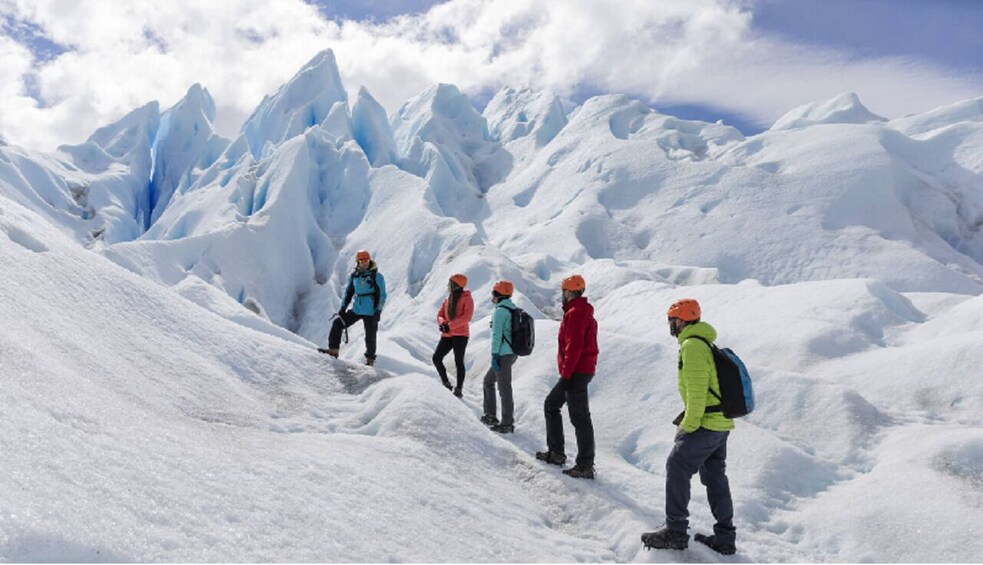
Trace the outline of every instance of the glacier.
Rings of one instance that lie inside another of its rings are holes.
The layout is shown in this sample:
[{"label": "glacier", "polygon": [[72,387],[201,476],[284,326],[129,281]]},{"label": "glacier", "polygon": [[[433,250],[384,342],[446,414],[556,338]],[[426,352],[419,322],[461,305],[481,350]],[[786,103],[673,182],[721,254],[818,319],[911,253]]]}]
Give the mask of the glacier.
[{"label": "glacier", "polygon": [[[737,509],[739,553],[753,561],[974,560],[983,462],[983,386],[973,377],[983,352],[983,98],[893,120],[874,115],[851,93],[794,108],[766,131],[750,137],[725,124],[678,119],[618,93],[597,96],[570,110],[554,93],[504,86],[480,112],[454,84],[436,84],[388,114],[364,87],[350,101],[333,53],[326,49],[257,107],[232,140],[214,132],[215,101],[201,84],[164,112],[153,101],[93,133],[85,143],[42,154],[0,142],[0,299],[4,421],[0,438],[8,482],[0,502],[0,559],[15,561],[391,561],[629,561],[661,559],[640,551],[637,535],[661,523],[664,471],[676,411],[675,344],[664,329],[665,306],[682,295],[698,298],[722,337],[753,369],[760,407],[732,435],[729,471]],[[581,272],[599,320],[601,355],[590,395],[598,443],[597,483],[576,484],[538,465],[530,454],[544,443],[542,400],[553,383],[560,279]],[[517,364],[515,383],[517,434],[493,438],[480,424],[480,377],[488,367],[489,289],[501,277],[515,282],[517,303],[537,318],[537,351]],[[369,249],[386,277],[390,297],[380,327],[377,368],[359,366],[361,330],[355,326],[338,362],[319,355],[357,249]],[[467,273],[476,302],[464,402],[445,393],[430,366],[436,309],[452,273]],[[703,528],[713,521],[695,488],[692,519]],[[693,561],[714,558],[692,547]],[[931,489],[932,497],[898,497]]]}]

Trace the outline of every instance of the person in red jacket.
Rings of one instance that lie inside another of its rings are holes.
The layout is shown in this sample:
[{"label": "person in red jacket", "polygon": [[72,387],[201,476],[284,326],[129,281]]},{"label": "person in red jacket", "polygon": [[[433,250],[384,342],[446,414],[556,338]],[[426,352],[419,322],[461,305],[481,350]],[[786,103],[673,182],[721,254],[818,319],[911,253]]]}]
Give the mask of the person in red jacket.
[{"label": "person in red jacket", "polygon": [[468,278],[462,274],[456,274],[450,277],[448,284],[448,296],[444,301],[437,313],[437,321],[441,335],[432,359],[443,384],[448,390],[452,389],[443,360],[449,352],[453,349],[457,376],[456,385],[452,393],[460,399],[463,395],[462,391],[465,375],[464,357],[469,339],[469,327],[474,311],[474,304],[470,291],[466,290]]},{"label": "person in red jacket", "polygon": [[588,385],[594,376],[598,354],[597,335],[598,326],[593,314],[593,307],[583,295],[586,281],[579,275],[572,275],[561,282],[564,315],[559,329],[557,362],[560,378],[546,398],[544,404],[548,451],[536,453],[537,459],[556,465],[563,465],[566,461],[561,408],[565,402],[568,407],[569,417],[575,429],[578,451],[575,466],[562,472],[574,478],[593,479],[595,450],[593,427],[588,403]]}]

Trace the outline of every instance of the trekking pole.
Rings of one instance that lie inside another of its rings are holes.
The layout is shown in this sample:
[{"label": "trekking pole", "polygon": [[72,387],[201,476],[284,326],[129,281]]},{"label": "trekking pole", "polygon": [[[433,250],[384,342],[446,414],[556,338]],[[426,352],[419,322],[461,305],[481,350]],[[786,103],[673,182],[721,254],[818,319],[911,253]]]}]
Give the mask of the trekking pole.
[{"label": "trekking pole", "polygon": [[[347,345],[349,342],[348,330],[348,326],[344,324],[344,320],[342,318],[343,326],[343,343]],[[332,323],[335,318],[341,318],[337,312],[328,320]]]},{"label": "trekking pole", "polygon": [[[344,343],[347,345],[349,342],[348,331],[347,326],[343,324],[344,332],[343,337]],[[328,354],[329,349],[325,348],[320,348],[320,347],[316,350],[321,353]],[[333,323],[333,319],[341,317],[336,313],[330,318],[329,317],[329,322]]]}]

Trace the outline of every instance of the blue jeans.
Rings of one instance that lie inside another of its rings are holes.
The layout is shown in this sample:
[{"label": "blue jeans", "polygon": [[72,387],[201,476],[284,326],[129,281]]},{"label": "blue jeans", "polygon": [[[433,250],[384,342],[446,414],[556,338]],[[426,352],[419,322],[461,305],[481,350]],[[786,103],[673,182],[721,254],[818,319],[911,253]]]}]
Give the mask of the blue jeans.
[{"label": "blue jeans", "polygon": [[726,448],[729,432],[719,432],[701,428],[691,433],[679,435],[666,463],[666,524],[669,529],[686,534],[688,526],[688,508],[691,492],[691,478],[699,471],[701,483],[707,488],[708,500],[715,520],[714,535],[721,542],[735,544],[737,530],[733,525],[733,504],[726,472]]}]

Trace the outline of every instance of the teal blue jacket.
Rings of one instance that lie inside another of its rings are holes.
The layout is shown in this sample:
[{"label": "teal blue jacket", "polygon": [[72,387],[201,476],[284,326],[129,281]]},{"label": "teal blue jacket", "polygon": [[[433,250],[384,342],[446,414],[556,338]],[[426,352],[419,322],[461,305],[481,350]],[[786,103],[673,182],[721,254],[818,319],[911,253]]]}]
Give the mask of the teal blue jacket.
[{"label": "teal blue jacket", "polygon": [[501,356],[515,354],[507,340],[511,340],[512,332],[512,318],[511,309],[517,308],[511,300],[506,298],[499,301],[493,312],[491,327],[491,354]]},{"label": "teal blue jacket", "polygon": [[363,271],[356,269],[349,277],[342,303],[342,309],[346,308],[352,302],[352,312],[361,316],[372,316],[381,312],[385,303],[387,296],[384,277],[379,271],[373,260],[367,269]]}]

